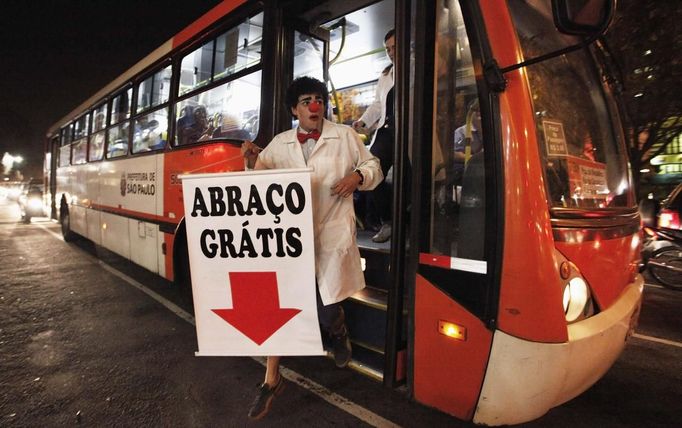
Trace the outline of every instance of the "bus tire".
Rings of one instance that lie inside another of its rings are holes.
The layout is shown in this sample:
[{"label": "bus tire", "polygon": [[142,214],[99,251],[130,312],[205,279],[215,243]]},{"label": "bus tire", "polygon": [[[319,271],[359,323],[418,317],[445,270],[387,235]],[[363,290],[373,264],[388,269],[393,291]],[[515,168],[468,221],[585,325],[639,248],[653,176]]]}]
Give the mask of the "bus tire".
[{"label": "bus tire", "polygon": [[70,228],[70,217],[68,209],[65,204],[62,204],[60,211],[60,220],[62,235],[65,242],[72,242],[76,239],[76,235]]}]

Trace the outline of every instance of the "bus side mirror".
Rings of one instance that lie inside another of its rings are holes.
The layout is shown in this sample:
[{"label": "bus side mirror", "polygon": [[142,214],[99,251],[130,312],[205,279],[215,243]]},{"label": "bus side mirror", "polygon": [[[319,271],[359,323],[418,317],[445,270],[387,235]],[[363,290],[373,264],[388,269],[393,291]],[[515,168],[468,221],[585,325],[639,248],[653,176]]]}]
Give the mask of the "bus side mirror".
[{"label": "bus side mirror", "polygon": [[605,31],[612,19],[615,9],[614,0],[552,0],[553,19],[556,26],[559,31],[566,34],[585,36],[590,36],[596,34],[600,34]]}]

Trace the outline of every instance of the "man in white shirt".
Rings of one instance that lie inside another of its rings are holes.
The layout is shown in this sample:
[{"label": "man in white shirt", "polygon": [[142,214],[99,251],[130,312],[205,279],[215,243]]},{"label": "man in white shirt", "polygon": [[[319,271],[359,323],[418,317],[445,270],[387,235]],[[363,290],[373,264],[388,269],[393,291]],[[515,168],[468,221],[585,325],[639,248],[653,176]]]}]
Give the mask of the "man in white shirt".
[{"label": "man in white shirt", "polygon": [[[385,68],[379,77],[375,99],[358,121],[353,122],[353,126],[356,130],[369,129],[376,129],[370,148],[371,153],[380,159],[383,176],[386,176],[393,163],[393,156],[394,150],[393,146],[395,133],[394,120],[394,71],[393,67],[395,52],[395,30],[391,29],[384,37],[384,45],[391,64]],[[382,224],[381,228],[377,234],[373,236],[372,240],[379,243],[388,241],[391,236],[391,189],[383,181],[377,187],[373,194],[378,216]]]}]

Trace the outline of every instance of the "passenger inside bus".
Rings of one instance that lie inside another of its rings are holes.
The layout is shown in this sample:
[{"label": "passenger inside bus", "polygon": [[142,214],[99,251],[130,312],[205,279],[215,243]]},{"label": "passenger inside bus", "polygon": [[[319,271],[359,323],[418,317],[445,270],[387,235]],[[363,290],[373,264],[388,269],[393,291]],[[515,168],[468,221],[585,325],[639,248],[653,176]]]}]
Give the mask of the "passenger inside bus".
[{"label": "passenger inside bus", "polygon": [[135,133],[133,137],[133,153],[136,153],[160,149],[165,147],[167,133],[166,130],[167,126],[164,120],[164,126],[160,126],[159,120],[155,119],[149,120],[148,116],[144,116],[135,122]]},{"label": "passenger inside bus", "polygon": [[184,145],[210,138],[214,130],[213,125],[209,122],[206,107],[199,105],[195,107],[189,105],[184,107],[181,117],[178,120],[178,139],[180,145]]},{"label": "passenger inside bus", "polygon": [[467,111],[466,123],[455,130],[454,135],[453,166],[452,174],[449,174],[452,181],[450,184],[454,186],[453,191],[453,199],[458,205],[460,202],[462,182],[466,166],[472,155],[483,151],[483,143],[481,133],[481,115],[477,98],[469,104]]},{"label": "passenger inside bus", "polygon": [[239,120],[236,116],[230,113],[216,114],[214,121],[216,123],[212,138],[221,138],[237,140],[251,140],[252,138],[251,134],[247,130],[243,129]]}]

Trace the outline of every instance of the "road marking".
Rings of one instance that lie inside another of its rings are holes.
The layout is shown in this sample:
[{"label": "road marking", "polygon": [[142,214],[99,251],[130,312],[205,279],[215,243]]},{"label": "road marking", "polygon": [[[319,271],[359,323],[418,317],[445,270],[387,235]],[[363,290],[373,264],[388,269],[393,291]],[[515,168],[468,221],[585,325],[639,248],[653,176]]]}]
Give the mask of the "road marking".
[{"label": "road marking", "polygon": [[[37,225],[54,237],[58,240],[63,241],[62,235],[52,231],[45,226],[41,224]],[[85,254],[88,256],[90,255]]]},{"label": "road marking", "polygon": [[665,344],[671,346],[678,347],[682,348],[682,343],[670,340],[655,337],[646,335],[643,335],[636,333],[632,336],[639,339],[640,339],[658,343]]},{"label": "road marking", "polygon": [[[280,372],[286,379],[313,393],[327,402],[372,426],[381,427],[400,427],[400,426],[380,416],[319,384],[292,370],[282,366]],[[86,259],[100,266],[105,270],[148,295],[178,316],[189,323],[195,326],[195,320],[193,316],[178,306],[131,277],[89,254],[83,253]],[[55,238],[63,242],[62,236],[43,225],[37,225]],[[266,359],[263,357],[251,357],[265,367]]]}]

